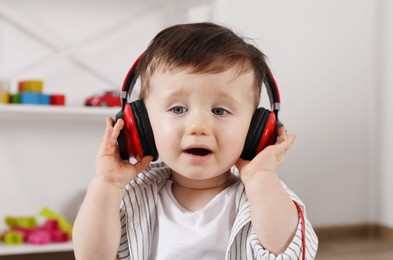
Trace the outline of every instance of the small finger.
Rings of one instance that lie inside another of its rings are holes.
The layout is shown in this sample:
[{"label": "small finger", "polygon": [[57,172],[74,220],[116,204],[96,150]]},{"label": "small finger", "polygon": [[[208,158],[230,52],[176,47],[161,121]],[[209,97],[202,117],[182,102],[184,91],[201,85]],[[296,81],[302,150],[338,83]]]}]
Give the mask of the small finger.
[{"label": "small finger", "polygon": [[276,156],[278,156],[287,152],[287,151],[293,144],[296,137],[295,135],[291,134],[289,134],[286,139],[279,143],[278,143],[276,147],[277,148],[276,152],[277,150]]},{"label": "small finger", "polygon": [[278,130],[278,138],[276,142],[277,144],[281,143],[286,140],[287,140],[287,132],[285,128],[286,127],[280,127]]},{"label": "small finger", "polygon": [[278,130],[278,134],[279,136],[287,133],[287,129],[283,126],[281,126]]},{"label": "small finger", "polygon": [[112,127],[113,123],[113,119],[109,117],[107,118],[106,119],[106,127],[104,135],[104,137],[109,137],[111,135],[113,126]]},{"label": "small finger", "polygon": [[105,150],[113,146],[117,142],[116,138],[113,138],[114,127],[113,129],[114,120],[112,118],[108,117],[106,120],[106,127],[104,135],[101,144],[102,150]]},{"label": "small finger", "polygon": [[119,119],[114,125],[113,130],[111,136],[113,139],[117,139],[118,136],[124,125],[124,121],[121,119]]}]

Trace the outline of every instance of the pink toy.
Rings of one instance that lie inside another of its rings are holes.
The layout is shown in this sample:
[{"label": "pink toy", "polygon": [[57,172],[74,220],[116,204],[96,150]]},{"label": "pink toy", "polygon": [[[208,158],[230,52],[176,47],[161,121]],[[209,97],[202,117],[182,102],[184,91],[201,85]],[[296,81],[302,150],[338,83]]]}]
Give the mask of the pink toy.
[{"label": "pink toy", "polygon": [[67,232],[65,232],[58,230],[56,230],[52,232],[52,241],[55,242],[67,242],[69,240],[69,236]]},{"label": "pink toy", "polygon": [[51,231],[59,230],[59,224],[57,220],[47,220],[44,225],[43,228],[44,230]]},{"label": "pink toy", "polygon": [[32,244],[47,244],[52,242],[51,234],[47,231],[43,230],[34,230],[30,235],[28,238],[28,242]]},{"label": "pink toy", "polygon": [[23,241],[26,242],[27,242],[29,237],[33,230],[37,229],[35,228],[26,228],[16,227],[11,229],[13,230],[11,231],[16,231],[21,233],[23,238]]}]

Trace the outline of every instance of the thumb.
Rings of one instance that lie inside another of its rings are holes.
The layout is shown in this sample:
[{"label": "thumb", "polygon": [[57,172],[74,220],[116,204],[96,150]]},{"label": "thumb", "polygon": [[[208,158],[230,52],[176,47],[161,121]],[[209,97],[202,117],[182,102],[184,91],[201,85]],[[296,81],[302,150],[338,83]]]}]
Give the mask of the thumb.
[{"label": "thumb", "polygon": [[241,171],[243,167],[247,165],[247,164],[250,162],[241,158],[239,158],[237,162],[235,164],[236,168],[240,171]]},{"label": "thumb", "polygon": [[153,157],[149,155],[144,157],[143,156],[142,160],[137,162],[134,166],[137,174],[141,172],[146,169],[151,161],[152,161]]}]

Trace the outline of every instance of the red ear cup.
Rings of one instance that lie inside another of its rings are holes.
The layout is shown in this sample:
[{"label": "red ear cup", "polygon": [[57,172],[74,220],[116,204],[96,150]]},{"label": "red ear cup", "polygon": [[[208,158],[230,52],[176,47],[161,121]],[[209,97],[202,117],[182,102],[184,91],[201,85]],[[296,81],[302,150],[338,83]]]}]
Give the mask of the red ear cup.
[{"label": "red ear cup", "polygon": [[261,151],[268,146],[273,144],[276,142],[277,138],[277,121],[275,113],[269,111],[269,115],[268,116],[267,121],[262,132],[257,150],[256,149],[256,154],[257,154]]},{"label": "red ear cup", "polygon": [[143,152],[137,128],[137,124],[133,113],[131,104],[126,104],[126,105],[123,111],[123,121],[124,119],[123,133],[125,144],[127,154],[127,158],[121,158],[127,160],[131,157],[138,158],[142,158],[143,156]]},{"label": "red ear cup", "polygon": [[277,123],[275,113],[268,110],[264,108],[260,107],[255,112],[251,121],[248,133],[246,139],[243,151],[240,158],[247,160],[251,160],[262,150],[269,145],[274,144],[277,137],[277,133],[276,129]]},{"label": "red ear cup", "polygon": [[152,156],[154,161],[158,159],[158,152],[156,148],[154,137],[147,111],[143,101],[137,100],[130,104],[133,112],[133,117],[134,117],[140,144],[142,151],[143,156],[150,155]]},{"label": "red ear cup", "polygon": [[122,116],[124,123],[123,129],[119,135],[118,140],[120,155],[123,160],[127,160],[131,157],[137,158],[138,160],[147,155],[153,156],[153,161],[158,160],[158,153],[155,145],[153,133],[151,127],[148,116],[147,111],[142,101],[138,100],[131,103],[126,104],[123,111]]}]

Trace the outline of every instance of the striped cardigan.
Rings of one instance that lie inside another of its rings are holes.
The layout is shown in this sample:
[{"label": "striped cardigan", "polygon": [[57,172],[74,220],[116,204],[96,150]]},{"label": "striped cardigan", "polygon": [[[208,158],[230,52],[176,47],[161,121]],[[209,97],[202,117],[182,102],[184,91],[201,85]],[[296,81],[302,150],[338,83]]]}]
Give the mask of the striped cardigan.
[{"label": "striped cardigan", "polygon": [[[170,177],[171,171],[164,163],[158,163],[156,164],[151,164],[147,169],[132,180],[125,188],[125,193],[120,211],[122,228],[120,245],[117,254],[119,259],[148,260],[151,249],[151,244],[156,217],[156,203],[159,198],[159,192],[163,188]],[[302,253],[302,236],[301,219],[299,222],[296,234],[293,240],[289,245],[285,252],[277,256],[266,250],[261,245],[251,224],[250,207],[245,194],[244,184],[240,184],[236,192],[236,218],[231,233],[225,258],[226,260],[259,259],[301,259]],[[306,259],[314,259],[318,245],[318,239],[309,221],[305,217],[306,237]],[[284,188],[290,197],[299,204],[305,214],[305,209],[304,205],[296,195],[283,184]]]}]

